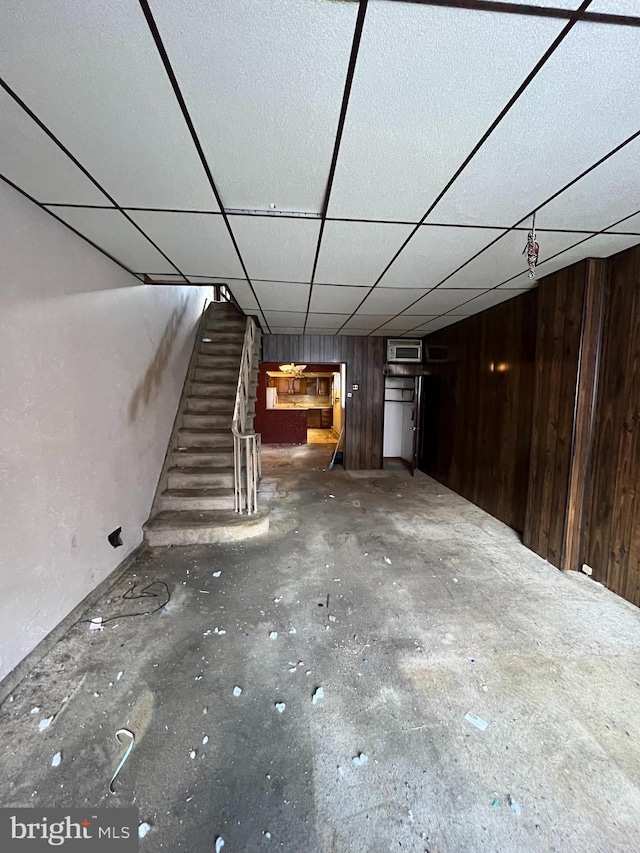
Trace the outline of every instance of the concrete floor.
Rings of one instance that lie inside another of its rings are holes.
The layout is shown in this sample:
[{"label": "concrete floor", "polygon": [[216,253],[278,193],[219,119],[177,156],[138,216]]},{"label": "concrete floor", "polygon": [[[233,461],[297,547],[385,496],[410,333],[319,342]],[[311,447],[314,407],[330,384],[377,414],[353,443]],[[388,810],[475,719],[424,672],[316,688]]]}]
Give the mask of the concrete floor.
[{"label": "concrete floor", "polygon": [[[90,614],[108,616],[141,607],[119,599],[132,580],[164,580],[173,592],[165,613],[114,621],[99,633],[80,623],[40,662],[0,709],[1,805],[136,806],[152,827],[140,850],[209,853],[219,835],[225,840],[224,853],[277,849],[297,853],[385,853],[396,850],[437,853],[640,851],[640,611],[583,576],[563,575],[524,548],[511,530],[430,479],[400,471],[363,472],[325,471],[330,447],[266,448],[262,497],[272,503],[272,528],[267,538],[226,546],[161,549],[142,558]],[[136,733],[136,746],[109,794],[109,781],[123,752],[113,735],[122,726]],[[469,711],[488,723],[483,732],[464,719]],[[53,723],[40,734],[37,723],[52,714]],[[322,685],[325,698],[313,705],[313,692]],[[52,755],[61,750],[61,767],[51,768]],[[359,767],[352,760],[362,753],[369,759]]]}]

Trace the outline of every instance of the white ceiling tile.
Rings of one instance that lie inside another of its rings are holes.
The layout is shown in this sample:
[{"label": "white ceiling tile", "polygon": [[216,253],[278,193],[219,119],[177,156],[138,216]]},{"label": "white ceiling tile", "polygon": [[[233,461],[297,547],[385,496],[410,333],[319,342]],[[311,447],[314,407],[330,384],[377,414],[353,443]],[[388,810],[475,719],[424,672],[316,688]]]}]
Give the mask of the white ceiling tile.
[{"label": "white ceiling tile", "polygon": [[338,328],[342,326],[349,317],[349,314],[309,313],[306,325],[307,330],[312,329],[316,330],[320,328],[332,328],[334,331]]},{"label": "white ceiling tile", "polygon": [[640,137],[591,172],[536,213],[536,226],[543,228],[567,228],[599,231],[637,210],[640,200]]},{"label": "white ceiling tile", "polygon": [[[429,217],[430,221],[444,221],[482,224],[499,222],[512,225],[638,130],[640,123],[640,100],[636,97],[640,75],[640,32],[635,27],[600,26],[589,23],[577,23]],[[583,228],[579,210],[572,227]]]},{"label": "white ceiling tile", "polygon": [[[205,209],[216,208],[215,200],[139,3],[108,0],[51,3],[47,0],[3,0],[0,34],[0,74],[45,124],[121,205]],[[66,200],[48,197],[48,203]]]},{"label": "white ceiling tile", "polygon": [[62,202],[68,204],[109,205],[108,199],[55,144],[47,135],[5,91],[0,88],[0,158],[3,175],[40,202]]},{"label": "white ceiling tile", "polygon": [[338,335],[343,336],[366,336],[370,334],[369,330],[350,328],[343,328],[337,332]]},{"label": "white ceiling tile", "polygon": [[640,212],[628,218],[627,218],[622,222],[612,227],[613,232],[631,232],[640,233]]},{"label": "white ceiling tile", "polygon": [[315,279],[324,283],[331,283],[372,286],[409,234],[414,226],[395,224],[358,222],[342,222],[328,221],[325,225]]},{"label": "white ceiling tile", "polygon": [[305,312],[271,311],[265,311],[264,314],[268,322],[269,326],[283,327],[287,327],[291,328],[298,327],[302,329],[304,325],[306,314]]},{"label": "white ceiling tile", "polygon": [[336,335],[339,327],[322,328],[318,328],[312,327],[307,326],[305,334],[308,335],[327,335],[332,336]]},{"label": "white ceiling tile", "polygon": [[368,314],[391,314],[392,316],[403,311],[412,303],[420,297],[420,291],[416,289],[408,289],[394,288],[384,289],[378,286],[369,295],[359,310],[359,313]]},{"label": "white ceiling tile", "polygon": [[369,291],[367,287],[353,287],[342,285],[324,285],[314,284],[311,297],[310,310],[317,312],[340,312],[353,313]]},{"label": "white ceiling tile", "polygon": [[375,328],[392,319],[393,314],[379,315],[355,314],[348,322],[345,328],[353,329],[372,330]]},{"label": "white ceiling tile", "polygon": [[381,287],[421,287],[426,289],[436,286],[450,273],[503,232],[501,229],[464,228],[441,226],[422,226],[412,238],[380,282]]},{"label": "white ceiling tile", "polygon": [[306,312],[309,295],[309,284],[293,284],[281,282],[260,282],[254,281],[253,285],[259,301],[263,309],[267,311],[279,311]]},{"label": "white ceiling tile", "polygon": [[175,273],[175,269],[118,210],[72,208],[68,207],[56,207],[54,213],[111,255],[135,272],[148,273],[156,276],[160,273]]},{"label": "white ceiling tile", "polygon": [[[604,234],[594,236],[560,254],[556,257],[538,265],[536,273],[536,285],[543,277],[587,258],[600,258],[607,257],[640,244],[640,235],[631,235]],[[525,287],[528,280],[525,272],[500,287],[501,290],[520,288]]]},{"label": "white ceiling tile", "polygon": [[128,211],[129,215],[179,267],[185,274],[202,275],[221,277],[227,276],[242,277],[243,273],[240,263],[222,216],[218,215],[195,213],[174,213],[151,211]]},{"label": "white ceiling tile", "polygon": [[249,284],[245,281],[233,281],[225,283],[244,312],[256,310],[259,306]]},{"label": "white ceiling tile", "polygon": [[456,322],[460,322],[462,318],[449,315],[432,321],[420,329],[421,334],[427,335],[430,333],[455,324]]},{"label": "white ceiling tile", "polygon": [[469,316],[480,312],[524,293],[529,292],[528,290],[515,290],[495,289],[472,297],[468,302],[456,308],[451,315],[460,316]]},{"label": "white ceiling tile", "polygon": [[232,216],[230,223],[250,278],[265,279],[280,281],[310,281],[316,249],[319,226],[319,222],[312,220],[254,216]]},{"label": "white ceiling tile", "polygon": [[298,335],[302,333],[302,327],[297,326],[293,327],[276,327],[271,327],[271,334],[293,334]]},{"label": "white ceiling tile", "polygon": [[[462,288],[485,290],[503,283],[506,279],[527,269],[526,259],[523,253],[527,238],[527,231],[511,231],[446,281],[445,285],[447,289]],[[540,247],[539,262],[575,243],[586,235],[571,233],[539,232],[537,237]]]},{"label": "white ceiling tile", "polygon": [[180,0],[152,0],[151,6],[204,150],[226,207],[268,209],[271,202],[280,210],[319,211],[323,200],[339,116],[358,6],[350,3],[302,2],[298,0],[234,0],[233,4],[222,0]]},{"label": "white ceiling tile", "polygon": [[397,3],[376,2],[368,6],[328,212],[333,216],[416,220],[421,217],[566,22],[558,20]]},{"label": "white ceiling tile", "polygon": [[371,331],[370,335],[373,337],[380,336],[388,337],[393,335],[394,333],[387,329],[386,331],[384,328],[380,328]]},{"label": "white ceiling tile", "polygon": [[587,11],[592,12],[620,15],[637,16],[640,12],[640,8],[637,0],[593,0]]},{"label": "white ceiling tile", "polygon": [[458,290],[448,290],[444,288],[439,288],[428,293],[415,304],[407,309],[406,313],[411,315],[440,314],[451,310],[466,301],[474,295],[473,291]]},{"label": "white ceiling tile", "polygon": [[[511,5],[524,5],[572,10],[578,9],[582,2],[582,0],[497,0],[497,2],[508,3]],[[608,2],[608,0],[604,0],[604,2]],[[588,11],[592,11],[590,7]]]},{"label": "white ceiling tile", "polygon": [[421,317],[405,314],[394,318],[387,323],[383,327],[390,331],[407,331],[427,321],[427,319],[433,319],[433,316],[425,317]]},{"label": "white ceiling tile", "polygon": [[538,286],[538,281],[545,274],[543,265],[536,268],[536,274],[534,278],[529,278],[528,272],[523,272],[506,281],[503,285],[499,285],[500,288],[507,289],[515,289],[519,290],[526,289],[533,289]]},{"label": "white ceiling tile", "polygon": [[408,317],[410,324],[407,328],[409,329],[420,326],[436,318],[439,314],[434,313],[430,314],[412,314],[402,315],[389,323],[389,327],[391,327],[391,323],[402,320],[404,317]]}]

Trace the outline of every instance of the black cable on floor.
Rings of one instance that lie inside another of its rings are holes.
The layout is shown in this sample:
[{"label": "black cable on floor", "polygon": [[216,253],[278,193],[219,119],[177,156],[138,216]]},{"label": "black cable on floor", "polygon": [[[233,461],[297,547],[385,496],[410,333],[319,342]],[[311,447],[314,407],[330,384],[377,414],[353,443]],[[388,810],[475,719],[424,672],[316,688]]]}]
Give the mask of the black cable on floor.
[{"label": "black cable on floor", "polygon": [[[151,587],[160,586],[164,587],[164,594],[161,596],[166,599],[152,610],[133,613],[126,613],[100,620],[100,626],[119,619],[147,615],[151,615],[163,609],[169,602],[171,598],[171,593],[166,582],[162,581],[153,581],[134,594],[141,582],[136,580],[131,587],[122,594],[122,600],[136,600],[144,598],[152,598],[157,599],[161,597],[160,593],[151,591]],[[75,625],[86,623],[90,624],[94,621],[91,619],[82,619],[73,624]]]}]

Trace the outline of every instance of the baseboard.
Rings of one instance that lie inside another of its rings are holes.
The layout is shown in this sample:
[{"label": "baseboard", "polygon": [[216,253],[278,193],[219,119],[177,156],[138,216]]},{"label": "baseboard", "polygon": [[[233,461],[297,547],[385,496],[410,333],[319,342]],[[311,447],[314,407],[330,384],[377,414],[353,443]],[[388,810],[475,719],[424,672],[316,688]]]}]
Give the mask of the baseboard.
[{"label": "baseboard", "polygon": [[77,622],[87,610],[94,606],[109,589],[114,586],[130,567],[147,548],[146,543],[142,542],[57,625],[41,640],[38,644],[0,683],[0,703],[1,705],[30,672],[59,641],[73,624]]}]

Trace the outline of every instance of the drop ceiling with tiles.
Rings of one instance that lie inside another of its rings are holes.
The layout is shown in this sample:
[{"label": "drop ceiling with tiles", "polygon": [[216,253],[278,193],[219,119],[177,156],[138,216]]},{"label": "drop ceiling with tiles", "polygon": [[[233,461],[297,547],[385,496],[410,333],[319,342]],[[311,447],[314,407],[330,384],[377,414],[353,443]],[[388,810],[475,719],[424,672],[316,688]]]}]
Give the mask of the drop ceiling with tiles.
[{"label": "drop ceiling with tiles", "polygon": [[534,212],[540,252],[538,278],[585,257],[606,257],[640,242],[640,23],[640,0],[533,0],[528,4],[509,2],[293,0],[4,0],[0,33],[0,175],[144,281],[227,284],[245,313],[257,314],[266,332],[287,333],[413,336],[427,334],[536,286],[527,274],[523,250]]}]

